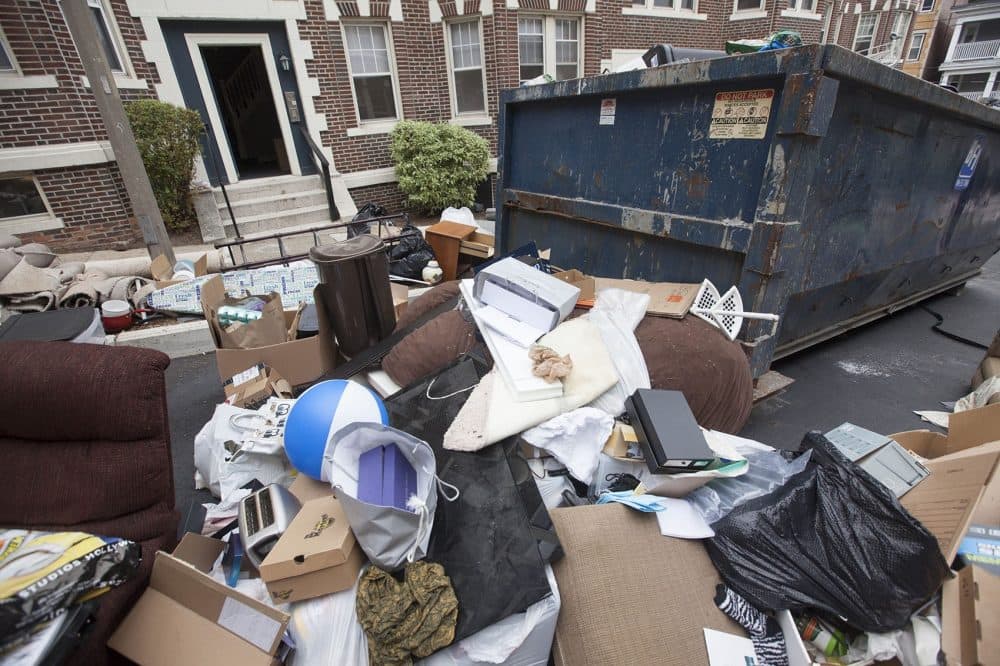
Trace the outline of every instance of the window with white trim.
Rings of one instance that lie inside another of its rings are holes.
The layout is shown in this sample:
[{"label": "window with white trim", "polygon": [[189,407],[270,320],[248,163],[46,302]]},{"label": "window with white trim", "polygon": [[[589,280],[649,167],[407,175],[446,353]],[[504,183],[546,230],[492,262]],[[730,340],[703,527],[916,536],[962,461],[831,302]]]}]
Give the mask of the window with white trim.
[{"label": "window with white trim", "polygon": [[788,8],[795,11],[804,12],[813,12],[815,8],[815,0],[788,0]]},{"label": "window with white trim", "polygon": [[101,46],[112,72],[126,74],[124,51],[120,40],[110,7],[105,5],[105,0],[86,0],[91,13]]},{"label": "window with white trim", "polygon": [[868,12],[860,15],[858,21],[854,38],[852,50],[861,53],[866,53],[870,50],[877,27],[879,18],[879,12]]},{"label": "window with white trim", "polygon": [[761,12],[765,11],[765,0],[734,0],[734,13]]},{"label": "window with white trim", "polygon": [[633,0],[633,6],[646,8],[652,10],[671,10],[681,12],[688,12],[695,13],[697,10],[697,4],[696,0]]},{"label": "window with white trim", "polygon": [[354,93],[358,117],[361,122],[397,120],[398,116],[395,76],[387,28],[384,24],[349,24],[343,25],[349,71],[352,81],[352,89]]},{"label": "window with white trim", "polygon": [[11,177],[7,176],[0,178],[0,220],[6,221],[42,215],[49,216],[49,211],[45,200],[34,178],[30,174]]},{"label": "window with white trim", "polygon": [[453,114],[457,116],[463,114],[481,114],[486,111],[484,61],[480,28],[480,19],[446,23],[446,30],[451,77]]},{"label": "window with white trim", "polygon": [[922,53],[922,49],[927,35],[927,31],[915,31],[911,37],[909,49],[906,55],[906,60],[911,61],[916,61],[920,59]]},{"label": "window with white trim", "polygon": [[546,74],[552,75],[557,80],[578,78],[580,74],[582,24],[581,19],[552,16],[523,16],[518,18],[519,77],[522,82]]},{"label": "window with white trim", "polygon": [[922,12],[928,12],[933,10],[935,4],[935,0],[921,0],[919,11]]},{"label": "window with white trim", "polygon": [[891,45],[890,49],[893,61],[897,61],[901,58],[909,29],[912,16],[911,12],[900,12],[895,15],[890,34],[890,41]]},{"label": "window with white trim", "polygon": [[9,73],[18,71],[12,51],[4,33],[0,29],[0,73]]}]

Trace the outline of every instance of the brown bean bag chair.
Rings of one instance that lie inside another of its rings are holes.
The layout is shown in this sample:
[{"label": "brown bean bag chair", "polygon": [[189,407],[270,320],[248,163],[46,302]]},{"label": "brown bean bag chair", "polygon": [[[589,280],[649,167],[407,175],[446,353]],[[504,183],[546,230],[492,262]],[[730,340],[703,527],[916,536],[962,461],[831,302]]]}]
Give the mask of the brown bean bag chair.
[{"label": "brown bean bag chair", "polygon": [[[439,371],[463,354],[472,349],[476,342],[475,325],[464,318],[461,312],[455,310],[441,314],[408,335],[396,345],[382,361],[382,368],[398,385],[407,386]],[[437,286],[426,292],[409,304],[397,323],[397,330],[409,325],[426,313],[458,295],[458,282],[452,281]]]},{"label": "brown bean bag chair", "polygon": [[739,344],[728,339],[721,331],[696,317],[689,315],[682,320],[648,316],[644,318],[634,332],[645,359],[653,389],[682,390],[698,423],[705,428],[731,433],[739,432],[749,417],[752,406],[753,383],[748,360]]}]

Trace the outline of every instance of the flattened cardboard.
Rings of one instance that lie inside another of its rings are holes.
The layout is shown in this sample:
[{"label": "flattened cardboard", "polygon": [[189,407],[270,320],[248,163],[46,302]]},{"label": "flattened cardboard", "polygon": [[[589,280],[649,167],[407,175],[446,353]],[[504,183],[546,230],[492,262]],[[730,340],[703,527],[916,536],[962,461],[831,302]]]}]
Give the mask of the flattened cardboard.
[{"label": "flattened cardboard", "polygon": [[[316,288],[314,298],[318,313],[318,334],[308,338],[252,349],[216,349],[216,359],[220,380],[225,381],[237,373],[261,363],[274,369],[294,387],[314,382],[336,366],[337,348],[330,330],[329,318],[325,314],[322,292]],[[285,311],[285,321],[291,328],[298,313]]]},{"label": "flattened cardboard", "polygon": [[[161,289],[176,284],[180,284],[188,280],[176,280],[172,279],[173,273],[173,267],[169,262],[164,255],[159,255],[151,262],[150,271],[151,275],[154,279],[156,288]],[[203,254],[194,261],[194,271],[195,277],[199,277],[207,275],[208,254]]]},{"label": "flattened cardboard", "polygon": [[178,663],[209,663],[222,666],[238,666],[242,664],[270,665],[289,621],[288,615],[242,594],[212,579],[203,569],[209,568],[224,547],[223,542],[188,532],[172,555],[161,551],[156,554],[149,586],[109,640],[108,646],[139,664],[151,666],[166,666]]},{"label": "flattened cardboard", "polygon": [[[226,403],[242,408],[255,409],[265,402],[269,397],[291,398],[293,393],[290,383],[282,377],[273,369],[259,364],[232,377],[223,384]],[[243,381],[238,381],[239,375],[257,370],[256,376]]]},{"label": "flattened cardboard", "polygon": [[552,565],[562,599],[552,653],[558,666],[603,666],[607,664],[655,664],[659,666],[684,666],[709,663],[702,629],[709,628],[745,637],[745,632],[714,605],[715,586],[721,581],[701,542],[661,536],[656,518],[615,504],[553,509],[550,514],[566,555]]},{"label": "flattened cardboard", "polygon": [[949,435],[945,436],[925,431],[913,431],[889,436],[906,448],[927,459],[925,465],[931,474],[900,500],[902,505],[936,536],[946,560],[950,563],[954,560],[961,539],[971,522],[1000,525],[1000,441],[991,441],[1000,438],[1000,405],[990,405],[981,408],[951,415]]},{"label": "flattened cardboard", "polygon": [[597,292],[609,288],[617,288],[650,295],[650,302],[647,311],[648,315],[680,319],[686,315],[693,303],[701,284],[685,283],[652,283],[643,281],[601,278],[597,278]]}]

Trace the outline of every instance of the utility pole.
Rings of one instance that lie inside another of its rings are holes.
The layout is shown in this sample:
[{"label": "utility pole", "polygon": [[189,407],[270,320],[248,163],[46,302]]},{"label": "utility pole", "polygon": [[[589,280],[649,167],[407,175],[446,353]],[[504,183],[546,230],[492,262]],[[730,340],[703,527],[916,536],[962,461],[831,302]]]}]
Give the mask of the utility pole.
[{"label": "utility pole", "polygon": [[69,28],[80,56],[100,113],[107,131],[127,193],[151,258],[164,255],[173,267],[176,260],[167,232],[112,73],[102,49],[92,15],[86,0],[64,0],[61,4]]}]

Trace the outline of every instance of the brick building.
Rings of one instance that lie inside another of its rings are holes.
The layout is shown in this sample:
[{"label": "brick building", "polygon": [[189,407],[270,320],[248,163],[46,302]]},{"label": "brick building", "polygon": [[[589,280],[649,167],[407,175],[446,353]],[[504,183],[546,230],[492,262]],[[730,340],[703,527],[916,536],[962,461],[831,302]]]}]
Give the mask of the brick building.
[{"label": "brick building", "polygon": [[[215,185],[226,182],[242,232],[320,222],[330,216],[310,139],[331,163],[335,201],[341,215],[352,215],[357,204],[373,199],[394,210],[402,205],[388,151],[388,133],[401,118],[459,123],[487,138],[495,155],[498,92],[543,73],[562,79],[595,74],[634,57],[655,43],[721,50],[726,39],[762,37],[782,27],[800,31],[806,42],[831,41],[857,48],[857,14],[836,0],[698,0],[169,0],[81,0],[89,4],[125,100],[152,97],[198,110],[208,125],[196,177]],[[0,229],[66,249],[109,245],[138,237],[117,167],[57,0],[0,0]],[[209,189],[212,205],[199,207],[203,235],[209,240],[225,233],[228,214]],[[886,42],[886,21],[879,20],[870,42],[874,46]]]}]

